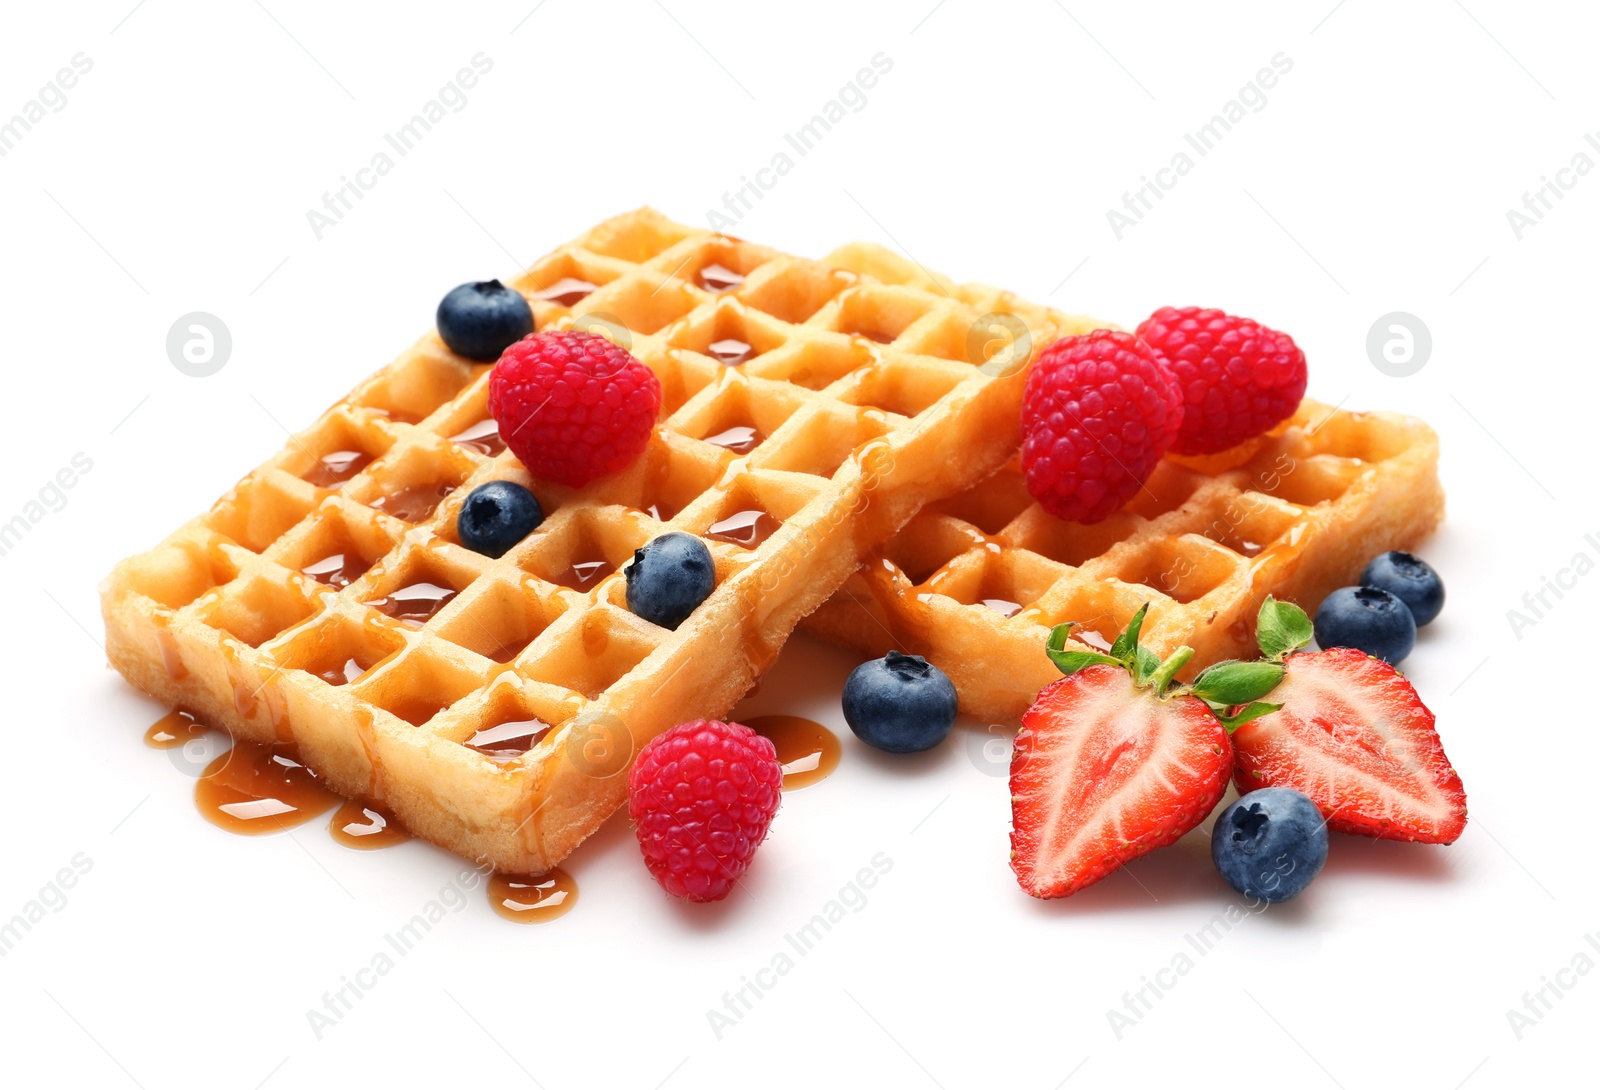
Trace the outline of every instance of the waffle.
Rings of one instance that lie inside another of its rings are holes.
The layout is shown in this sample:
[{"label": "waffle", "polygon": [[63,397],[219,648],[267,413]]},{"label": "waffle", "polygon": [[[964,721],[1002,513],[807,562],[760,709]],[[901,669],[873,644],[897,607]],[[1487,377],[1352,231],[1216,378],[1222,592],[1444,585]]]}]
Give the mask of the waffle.
[{"label": "waffle", "polygon": [[875,656],[891,648],[924,655],[953,677],[964,712],[994,723],[1019,717],[1041,688],[1061,676],[1043,650],[1051,626],[1074,620],[1075,645],[1104,651],[1143,603],[1151,603],[1140,641],[1163,657],[1183,643],[1197,650],[1184,678],[1223,658],[1255,656],[1255,616],[1266,594],[1297,602],[1311,612],[1331,590],[1354,583],[1370,557],[1391,549],[1413,547],[1442,519],[1444,498],[1437,476],[1438,440],[1420,420],[1391,414],[1336,411],[1307,399],[1288,423],[1240,449],[1206,459],[1166,458],[1128,506],[1102,523],[1087,526],[1060,521],[1031,501],[1015,458],[993,476],[958,496],[930,504],[805,624],[823,637]]},{"label": "waffle", "polygon": [[[576,491],[533,479],[501,448],[486,409],[488,369],[452,355],[433,332],[363,383],[202,514],[150,551],[121,562],[101,588],[109,661],[140,689],[252,741],[291,744],[334,790],[386,804],[412,832],[509,873],[540,873],[557,863],[624,801],[630,758],[647,739],[683,719],[724,715],[771,661],[799,619],[819,605],[928,500],[955,495],[995,471],[1017,443],[1019,392],[1032,351],[1056,336],[1094,327],[1087,318],[1065,321],[986,286],[957,286],[870,246],[850,245],[822,264],[671,222],[648,209],[611,219],[535,264],[514,283],[531,301],[539,329],[587,328],[620,342],[657,373],[663,388],[663,418],[646,451],[629,469]],[[621,567],[640,545],[670,529],[705,537],[716,563],[717,589],[679,630],[661,630],[627,611]],[[541,528],[497,561],[461,547],[454,520],[467,491],[488,479],[511,479],[531,488],[548,514]]]}]

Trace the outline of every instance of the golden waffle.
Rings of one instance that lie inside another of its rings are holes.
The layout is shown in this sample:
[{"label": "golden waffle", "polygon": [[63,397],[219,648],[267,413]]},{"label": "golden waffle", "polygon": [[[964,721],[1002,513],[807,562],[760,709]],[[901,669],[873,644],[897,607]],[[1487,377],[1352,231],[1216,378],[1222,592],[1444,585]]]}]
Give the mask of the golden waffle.
[{"label": "golden waffle", "polygon": [[824,637],[876,656],[890,648],[923,655],[951,675],[967,713],[1000,723],[1021,715],[1042,687],[1061,676],[1044,653],[1050,627],[1074,620],[1077,645],[1105,650],[1143,603],[1151,603],[1140,641],[1163,657],[1183,643],[1197,649],[1185,677],[1222,658],[1255,656],[1255,615],[1266,594],[1295,601],[1311,612],[1331,590],[1353,583],[1369,558],[1391,549],[1413,547],[1442,519],[1444,496],[1437,478],[1438,437],[1423,421],[1391,414],[1343,412],[1306,400],[1289,422],[1262,439],[1209,459],[1164,459],[1140,493],[1121,511],[1100,524],[1084,526],[1055,519],[1030,499],[1015,458],[988,480],[949,500],[930,504],[806,624]]},{"label": "golden waffle", "polygon": [[[250,740],[290,743],[333,789],[387,804],[414,833],[507,871],[538,874],[559,861],[623,802],[630,756],[652,736],[683,719],[724,715],[772,659],[792,629],[927,500],[956,494],[991,473],[1017,444],[1019,394],[1031,348],[1094,325],[1085,319],[1058,329],[1046,313],[990,288],[953,286],[869,246],[847,247],[840,259],[889,271],[897,284],[675,224],[646,209],[610,220],[535,264],[515,285],[531,299],[539,329],[584,328],[611,336],[657,372],[664,390],[663,423],[630,469],[576,491],[531,479],[485,425],[488,369],[453,356],[433,332],[361,385],[210,508],[150,551],[120,563],[102,588],[108,658],[135,686]],[[717,589],[678,631],[661,630],[627,611],[620,568],[640,545],[671,528],[705,536],[716,562]],[[496,477],[530,486],[548,515],[541,529],[497,561],[460,547],[453,522],[468,490]],[[480,734],[523,734],[511,749]]]}]

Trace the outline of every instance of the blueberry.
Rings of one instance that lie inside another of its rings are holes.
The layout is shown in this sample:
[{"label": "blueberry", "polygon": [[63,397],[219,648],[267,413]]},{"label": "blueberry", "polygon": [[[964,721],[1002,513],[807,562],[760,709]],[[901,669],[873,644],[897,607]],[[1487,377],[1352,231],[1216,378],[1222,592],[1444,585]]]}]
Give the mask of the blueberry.
[{"label": "blueberry", "polygon": [[1249,792],[1224,809],[1213,826],[1211,842],[1212,860],[1224,879],[1243,895],[1270,903],[1286,902],[1305,889],[1325,865],[1330,842],[1324,818],[1310,798],[1291,788],[1271,787]]},{"label": "blueberry", "polygon": [[530,306],[520,293],[503,285],[497,280],[460,284],[444,297],[436,311],[436,324],[439,334],[451,350],[466,358],[481,361],[496,361],[506,347],[533,331],[534,321]]},{"label": "blueberry", "polygon": [[895,753],[922,752],[940,744],[951,731],[957,712],[957,691],[947,674],[921,657],[890,651],[885,658],[865,662],[852,671],[844,687],[842,701],[844,716],[858,738],[877,749]]},{"label": "blueberry", "polygon": [[1314,628],[1317,643],[1324,648],[1343,647],[1354,648],[1394,665],[1404,659],[1413,648],[1416,637],[1416,624],[1406,604],[1390,592],[1376,587],[1342,587],[1324,599],[1316,614]]},{"label": "blueberry", "polygon": [[1439,575],[1429,564],[1414,555],[1401,551],[1391,551],[1374,558],[1365,568],[1361,577],[1361,584],[1388,591],[1407,605],[1418,627],[1428,624],[1441,612],[1445,598],[1445,591]]},{"label": "blueberry", "polygon": [[457,518],[457,531],[461,544],[467,548],[492,558],[498,558],[533,531],[544,521],[544,513],[536,497],[521,485],[508,481],[496,480],[487,482],[472,490],[463,503]]},{"label": "blueberry", "polygon": [[714,566],[709,549],[699,538],[684,532],[669,532],[654,539],[635,552],[633,561],[624,568],[627,605],[634,614],[661,627],[675,630],[711,594],[715,584]]}]

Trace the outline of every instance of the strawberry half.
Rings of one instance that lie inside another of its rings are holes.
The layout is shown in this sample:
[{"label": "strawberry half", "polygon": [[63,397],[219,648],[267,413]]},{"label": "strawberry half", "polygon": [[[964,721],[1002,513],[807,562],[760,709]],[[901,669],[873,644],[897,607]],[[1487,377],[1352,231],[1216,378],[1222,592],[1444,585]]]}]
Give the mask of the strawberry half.
[{"label": "strawberry half", "polygon": [[1185,646],[1163,663],[1136,643],[1146,610],[1141,609],[1107,654],[1064,649],[1070,624],[1053,629],[1047,652],[1067,676],[1045,688],[1024,716],[1015,744],[1010,776],[1013,816],[1012,867],[1024,892],[1039,898],[1068,897],[1150,850],[1173,843],[1204,820],[1224,795],[1233,765],[1227,729],[1197,692],[1224,698],[1227,704],[1244,703],[1270,689],[1282,675],[1282,667],[1261,663],[1224,663],[1204,673],[1189,693],[1166,694],[1172,678],[1194,653]]},{"label": "strawberry half", "polygon": [[1384,839],[1449,844],[1461,836],[1467,817],[1464,785],[1444,752],[1432,715],[1411,684],[1388,664],[1350,648],[1290,653],[1310,640],[1311,626],[1297,607],[1267,599],[1258,625],[1264,652],[1283,661],[1285,678],[1271,693],[1272,709],[1239,724],[1232,736],[1236,766],[1235,781],[1240,793],[1271,786],[1290,787],[1305,793],[1325,815],[1332,830]]}]

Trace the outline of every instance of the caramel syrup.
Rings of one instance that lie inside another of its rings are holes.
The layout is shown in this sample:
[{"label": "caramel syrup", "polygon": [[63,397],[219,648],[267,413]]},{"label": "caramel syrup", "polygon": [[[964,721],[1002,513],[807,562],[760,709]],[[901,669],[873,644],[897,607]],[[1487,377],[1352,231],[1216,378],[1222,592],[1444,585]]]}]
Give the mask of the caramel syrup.
[{"label": "caramel syrup", "polygon": [[997,598],[986,598],[982,600],[982,604],[1006,618],[1012,617],[1023,610],[1021,604],[1007,599]]},{"label": "caramel syrup", "polygon": [[565,572],[559,574],[553,581],[561,585],[577,591],[586,591],[601,579],[615,570],[614,566],[604,559],[584,561],[574,561]]},{"label": "caramel syrup", "polygon": [[558,867],[541,876],[531,877],[494,873],[486,884],[490,906],[501,916],[519,923],[545,923],[562,916],[573,907],[577,899],[577,884],[567,872]]},{"label": "caramel syrup", "polygon": [[772,536],[783,525],[780,521],[761,509],[746,509],[738,512],[711,525],[706,532],[706,537],[751,549],[755,548]]},{"label": "caramel syrup", "polygon": [[426,519],[433,513],[444,498],[454,490],[454,484],[438,483],[406,486],[393,493],[372,501],[369,506],[406,522],[416,524]]},{"label": "caramel syrup", "polygon": [[840,740],[826,727],[810,719],[788,715],[767,715],[744,720],[745,725],[772,741],[777,751],[777,758],[783,770],[782,790],[789,791],[811,785],[827,777],[837,768],[841,754]]},{"label": "caramel syrup", "polygon": [[376,850],[393,846],[411,839],[411,835],[388,810],[375,803],[359,800],[347,799],[334,815],[329,826],[329,833],[335,841],[347,847],[359,850]]},{"label": "caramel syrup", "polygon": [[195,785],[195,799],[202,816],[222,829],[243,835],[274,833],[302,825],[337,805],[341,797],[320,785],[314,773],[296,760],[292,746],[269,746],[237,739],[233,747],[210,762]]},{"label": "caramel syrup", "polygon": [[459,593],[453,588],[424,581],[407,585],[391,592],[388,596],[369,601],[365,604],[413,627],[419,627],[435,615]]},{"label": "caramel syrup", "polygon": [[342,686],[353,682],[367,671],[367,667],[362,666],[355,657],[348,657],[343,664],[331,666],[314,674],[331,686]]},{"label": "caramel syrup", "polygon": [[710,343],[705,353],[725,366],[736,366],[746,362],[757,354],[752,345],[745,341],[735,338],[727,338]]},{"label": "caramel syrup", "polygon": [[758,446],[766,437],[753,426],[735,426],[708,437],[704,441],[710,444],[719,446],[738,454],[747,454]]},{"label": "caramel syrup", "polygon": [[883,344],[890,344],[897,338],[893,335],[889,335],[878,331],[870,331],[859,330],[853,331],[856,335],[874,343]]},{"label": "caramel syrup", "polygon": [[696,275],[696,283],[705,290],[714,294],[722,294],[740,287],[744,282],[744,276],[718,263],[705,265]]},{"label": "caramel syrup", "polygon": [[317,487],[328,488],[349,480],[372,462],[373,457],[365,452],[357,450],[337,450],[323,456],[303,477],[307,482]]},{"label": "caramel syrup", "polygon": [[526,720],[510,720],[478,731],[463,744],[497,763],[505,763],[519,759],[553,729],[550,724],[536,717]]},{"label": "caramel syrup", "polygon": [[563,277],[544,289],[534,293],[534,298],[554,303],[564,307],[571,307],[596,290],[597,284],[575,277]]},{"label": "caramel syrup", "polygon": [[341,590],[360,578],[371,566],[357,553],[347,551],[330,554],[302,568],[301,573],[311,577],[320,583],[336,590]]},{"label": "caramel syrup", "polygon": [[498,423],[491,418],[487,418],[448,438],[451,442],[487,457],[495,457],[506,449],[506,445],[500,434]]},{"label": "caramel syrup", "polygon": [[169,749],[181,747],[188,741],[206,734],[210,727],[198,721],[190,712],[175,710],[154,723],[144,735],[144,742],[152,748]]}]

